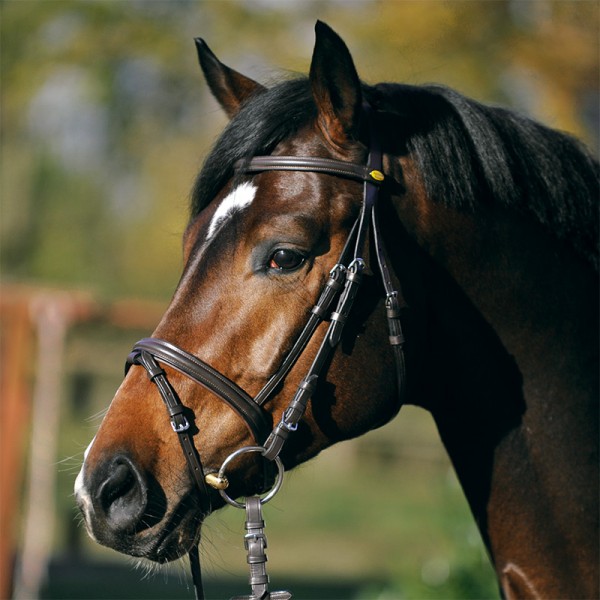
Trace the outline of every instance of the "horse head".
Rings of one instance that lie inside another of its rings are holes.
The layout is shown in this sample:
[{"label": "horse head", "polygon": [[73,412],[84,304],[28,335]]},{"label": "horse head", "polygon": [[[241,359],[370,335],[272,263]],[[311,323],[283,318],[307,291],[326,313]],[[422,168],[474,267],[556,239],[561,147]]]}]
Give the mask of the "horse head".
[{"label": "horse head", "polygon": [[[202,40],[196,40],[200,63],[210,89],[231,120],[200,173],[193,192],[192,213],[183,238],[184,269],[173,299],[151,338],[163,340],[163,352],[183,350],[188,359],[235,387],[243,399],[238,411],[211,390],[198,384],[167,360],[163,364],[169,387],[183,402],[192,443],[189,451],[198,453],[204,474],[216,473],[232,451],[265,442],[262,430],[270,430],[282,417],[318,356],[324,376],[310,386],[311,400],[279,454],[287,469],[303,462],[335,442],[356,436],[388,420],[398,409],[393,353],[386,348],[388,333],[385,321],[376,311],[386,300],[375,274],[364,234],[357,233],[365,186],[378,183],[367,174],[339,175],[338,170],[367,163],[372,134],[365,119],[361,86],[351,57],[343,41],[327,26],[319,23],[309,77],[268,89],[222,64]],[[90,533],[97,541],[132,555],[163,561],[183,555],[197,541],[201,522],[208,512],[224,503],[215,489],[204,486],[200,494],[171,428],[160,394],[139,364],[152,348],[146,345],[134,359],[88,452],[76,485],[76,495]],[[362,289],[352,311],[352,322],[344,328],[334,353],[318,354],[330,328],[329,313],[316,314],[322,294],[343,284],[335,280],[341,259],[352,245],[366,250]],[[228,496],[250,495],[263,489],[274,475],[260,456],[248,453],[227,465]],[[309,166],[298,170],[291,164],[262,169],[251,162],[257,153],[271,157],[303,157]],[[255,417],[248,422],[248,399]],[[308,336],[306,328],[312,314],[314,323]],[[292,364],[285,363],[292,350],[296,355]]]}]

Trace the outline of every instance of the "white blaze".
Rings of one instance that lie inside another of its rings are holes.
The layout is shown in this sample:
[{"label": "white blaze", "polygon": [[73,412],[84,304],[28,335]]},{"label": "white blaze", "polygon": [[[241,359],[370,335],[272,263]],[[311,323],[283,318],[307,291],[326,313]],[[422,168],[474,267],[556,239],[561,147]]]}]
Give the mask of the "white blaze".
[{"label": "white blaze", "polygon": [[249,182],[244,182],[229,193],[223,200],[216,210],[209,225],[206,241],[210,240],[214,235],[219,227],[236,212],[250,205],[254,199],[257,189],[254,185]]},{"label": "white blaze", "polygon": [[[89,512],[91,508],[91,499],[84,485],[84,474],[85,462],[95,438],[90,443],[84,453],[84,462],[74,484],[74,492],[84,513],[86,523],[89,522]],[[93,535],[89,529],[88,530],[93,538]]]}]

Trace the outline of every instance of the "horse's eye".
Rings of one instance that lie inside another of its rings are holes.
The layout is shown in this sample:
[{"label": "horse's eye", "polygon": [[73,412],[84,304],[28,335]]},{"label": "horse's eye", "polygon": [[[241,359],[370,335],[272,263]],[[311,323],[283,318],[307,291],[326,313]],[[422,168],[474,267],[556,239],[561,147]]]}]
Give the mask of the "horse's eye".
[{"label": "horse's eye", "polygon": [[270,260],[269,267],[273,269],[284,270],[292,270],[301,266],[305,259],[303,255],[293,250],[287,249],[280,249],[275,251]]}]

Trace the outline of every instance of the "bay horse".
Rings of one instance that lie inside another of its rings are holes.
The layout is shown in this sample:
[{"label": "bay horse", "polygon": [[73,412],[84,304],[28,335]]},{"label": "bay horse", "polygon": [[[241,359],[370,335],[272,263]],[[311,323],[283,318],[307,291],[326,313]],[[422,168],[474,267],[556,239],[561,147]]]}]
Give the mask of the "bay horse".
[{"label": "bay horse", "polygon": [[184,555],[198,543],[203,519],[227,500],[264,492],[278,475],[272,465],[289,470],[337,442],[360,435],[389,421],[405,402],[430,410],[453,464],[496,571],[501,593],[506,598],[598,598],[598,163],[576,140],[503,108],[485,106],[445,87],[361,83],[347,45],[326,25],[318,21],[309,75],[266,87],[222,64],[202,40],[196,40],[200,63],[209,88],[231,120],[203,164],[192,192],[190,218],[183,237],[184,269],[173,299],[151,338],[141,341],[129,357],[127,374],[87,452],[74,488],[89,534],[100,543],[127,554],[165,563]]}]

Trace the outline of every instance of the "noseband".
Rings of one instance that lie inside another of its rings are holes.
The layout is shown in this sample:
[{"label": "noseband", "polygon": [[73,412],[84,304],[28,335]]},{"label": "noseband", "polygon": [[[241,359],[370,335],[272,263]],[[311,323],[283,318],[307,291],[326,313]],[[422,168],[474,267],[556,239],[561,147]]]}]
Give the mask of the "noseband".
[{"label": "noseband", "polygon": [[[225,502],[243,507],[226,494],[227,480],[224,471],[233,454],[228,457],[215,476],[216,468],[206,476],[192,437],[196,431],[192,411],[183,405],[160,364],[169,366],[206,388],[227,403],[243,420],[258,445],[240,450],[256,450],[269,461],[274,461],[281,475],[283,469],[279,455],[290,434],[296,430],[328,359],[338,344],[360,286],[365,265],[363,255],[370,230],[384,291],[390,343],[394,351],[400,406],[403,400],[406,382],[403,347],[404,341],[400,319],[403,299],[398,286],[393,283],[378,221],[377,203],[380,189],[385,180],[382,169],[382,154],[372,112],[368,106],[364,108],[370,127],[370,149],[367,165],[314,157],[276,156],[258,156],[246,161],[238,161],[235,166],[237,172],[250,174],[272,171],[314,172],[363,182],[363,200],[360,213],[348,237],[338,262],[333,267],[317,301],[302,331],[280,366],[254,398],[225,376],[198,358],[166,341],[155,338],[145,338],[135,344],[126,364],[126,374],[132,365],[141,365],[147,372],[149,379],[156,384],[170,416],[173,429],[177,434],[192,477],[199,490],[200,509],[206,516],[211,510],[211,492],[208,486],[218,489]],[[272,420],[264,405],[297,361],[319,325],[329,318],[329,327],[310,368],[276,426],[272,428]],[[190,555],[197,598],[202,596],[197,549],[195,545]],[[335,311],[331,309],[337,297]]]}]

